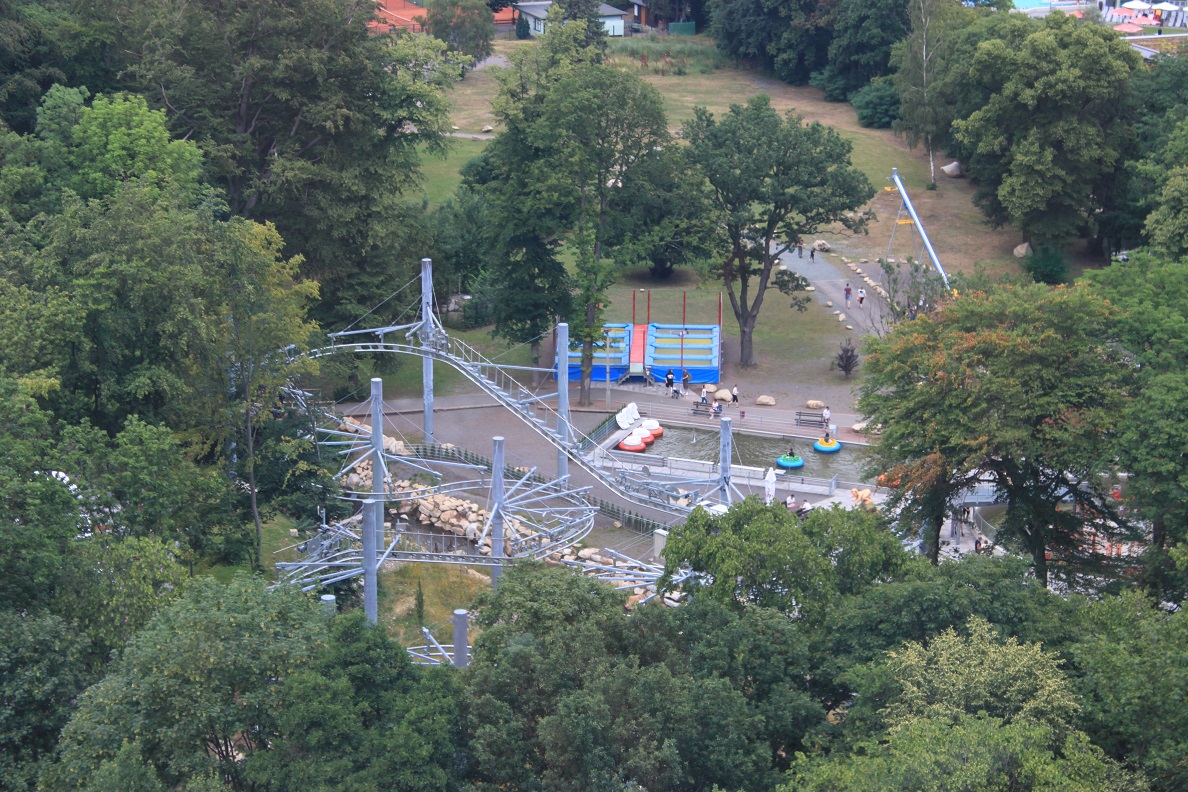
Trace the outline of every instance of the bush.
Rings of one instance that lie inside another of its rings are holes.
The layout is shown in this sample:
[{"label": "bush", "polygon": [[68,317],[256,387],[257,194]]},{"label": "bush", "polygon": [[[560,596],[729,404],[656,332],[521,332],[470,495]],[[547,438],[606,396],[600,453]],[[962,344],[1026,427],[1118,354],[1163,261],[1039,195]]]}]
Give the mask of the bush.
[{"label": "bush", "polygon": [[900,102],[897,90],[887,79],[875,79],[852,95],[850,101],[856,112],[860,126],[880,129],[889,128],[900,116]]},{"label": "bush", "polygon": [[524,40],[530,38],[531,33],[529,24],[527,18],[521,13],[517,18],[515,32],[518,39]]},{"label": "bush", "polygon": [[809,77],[809,85],[823,90],[825,101],[840,102],[846,101],[851,87],[843,74],[834,66],[830,65],[814,73]]},{"label": "bush", "polygon": [[1051,247],[1039,247],[1030,255],[1024,259],[1024,266],[1026,270],[1037,283],[1056,284],[1065,282],[1068,274],[1068,265],[1063,253],[1058,249]]}]

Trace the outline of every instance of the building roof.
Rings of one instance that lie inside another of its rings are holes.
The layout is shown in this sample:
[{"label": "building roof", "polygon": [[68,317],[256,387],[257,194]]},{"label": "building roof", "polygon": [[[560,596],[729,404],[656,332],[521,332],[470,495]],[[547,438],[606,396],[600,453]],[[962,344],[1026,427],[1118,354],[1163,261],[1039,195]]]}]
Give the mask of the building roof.
[{"label": "building roof", "polygon": [[[518,9],[524,14],[528,16],[543,19],[547,17],[549,9],[553,4],[552,0],[517,3],[513,3],[513,6]],[[601,3],[597,13],[601,17],[622,17],[625,12],[619,9],[605,3]]]}]

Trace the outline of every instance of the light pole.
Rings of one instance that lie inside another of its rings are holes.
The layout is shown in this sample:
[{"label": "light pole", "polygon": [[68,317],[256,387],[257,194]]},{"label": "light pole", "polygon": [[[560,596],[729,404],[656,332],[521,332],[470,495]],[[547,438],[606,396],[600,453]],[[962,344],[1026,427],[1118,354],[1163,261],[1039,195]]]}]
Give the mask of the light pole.
[{"label": "light pole", "polygon": [[680,338],[680,359],[681,375],[683,380],[685,371],[684,360],[684,346],[685,336],[687,331],[683,329],[677,332]]}]

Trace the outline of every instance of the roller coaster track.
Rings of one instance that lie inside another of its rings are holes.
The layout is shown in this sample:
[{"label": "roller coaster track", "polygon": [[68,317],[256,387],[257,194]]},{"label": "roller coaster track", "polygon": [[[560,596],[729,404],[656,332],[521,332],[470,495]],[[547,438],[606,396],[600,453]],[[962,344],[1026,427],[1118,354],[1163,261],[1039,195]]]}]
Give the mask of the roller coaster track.
[{"label": "roller coaster track", "polygon": [[539,395],[511,377],[504,367],[489,360],[471,346],[435,327],[418,342],[411,338],[419,329],[419,322],[406,336],[406,342],[385,341],[383,336],[406,328],[386,328],[375,332],[378,341],[336,343],[307,352],[307,357],[316,358],[337,354],[394,353],[428,358],[451,366],[498,403],[510,411],[551,445],[564,453],[579,467],[624,500],[634,504],[678,515],[688,514],[697,493],[683,493],[652,480],[648,480],[619,467],[611,455],[604,455],[603,459],[609,470],[599,463],[599,447],[575,429],[557,427],[535,414],[534,406],[548,397]]}]

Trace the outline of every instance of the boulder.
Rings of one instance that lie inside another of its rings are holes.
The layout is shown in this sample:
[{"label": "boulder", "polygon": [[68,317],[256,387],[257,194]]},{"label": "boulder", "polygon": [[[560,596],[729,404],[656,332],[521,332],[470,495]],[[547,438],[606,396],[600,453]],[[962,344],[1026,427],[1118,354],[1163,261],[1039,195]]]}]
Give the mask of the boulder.
[{"label": "boulder", "polygon": [[494,127],[490,125],[486,125],[481,128],[481,132],[485,134],[494,132]]},{"label": "boulder", "polygon": [[716,391],[713,398],[717,401],[727,402],[728,403],[732,401],[732,392],[728,389],[723,388]]},{"label": "boulder", "polygon": [[849,330],[853,330],[854,328],[854,326],[850,325],[846,325],[846,329]]},{"label": "boulder", "polygon": [[821,252],[827,252],[831,250],[829,243],[823,240],[816,240],[813,245],[815,250]]},{"label": "boulder", "polygon": [[582,560],[588,560],[599,554],[599,548],[583,548],[577,552],[577,557]]},{"label": "boulder", "polygon": [[952,178],[960,178],[964,175],[962,167],[958,161],[954,161],[944,166],[941,169],[944,174]]},{"label": "boulder", "polygon": [[773,397],[766,395],[760,395],[755,399],[755,404],[759,406],[775,406],[776,402]]},{"label": "boulder", "polygon": [[824,402],[819,400],[810,399],[806,403],[806,408],[814,410],[821,410],[826,406]]},{"label": "boulder", "polygon": [[1024,242],[1014,248],[1013,253],[1015,257],[1021,259],[1031,254],[1032,250],[1031,246],[1029,242]]},{"label": "boulder", "polygon": [[825,305],[826,305],[827,308],[832,308],[833,306],[833,302],[831,301],[826,301]]},{"label": "boulder", "polygon": [[840,322],[844,322],[846,318],[844,314],[838,316],[838,321]]},{"label": "boulder", "polygon": [[805,287],[804,291],[808,292],[812,292],[817,291],[815,287],[810,285]]}]

